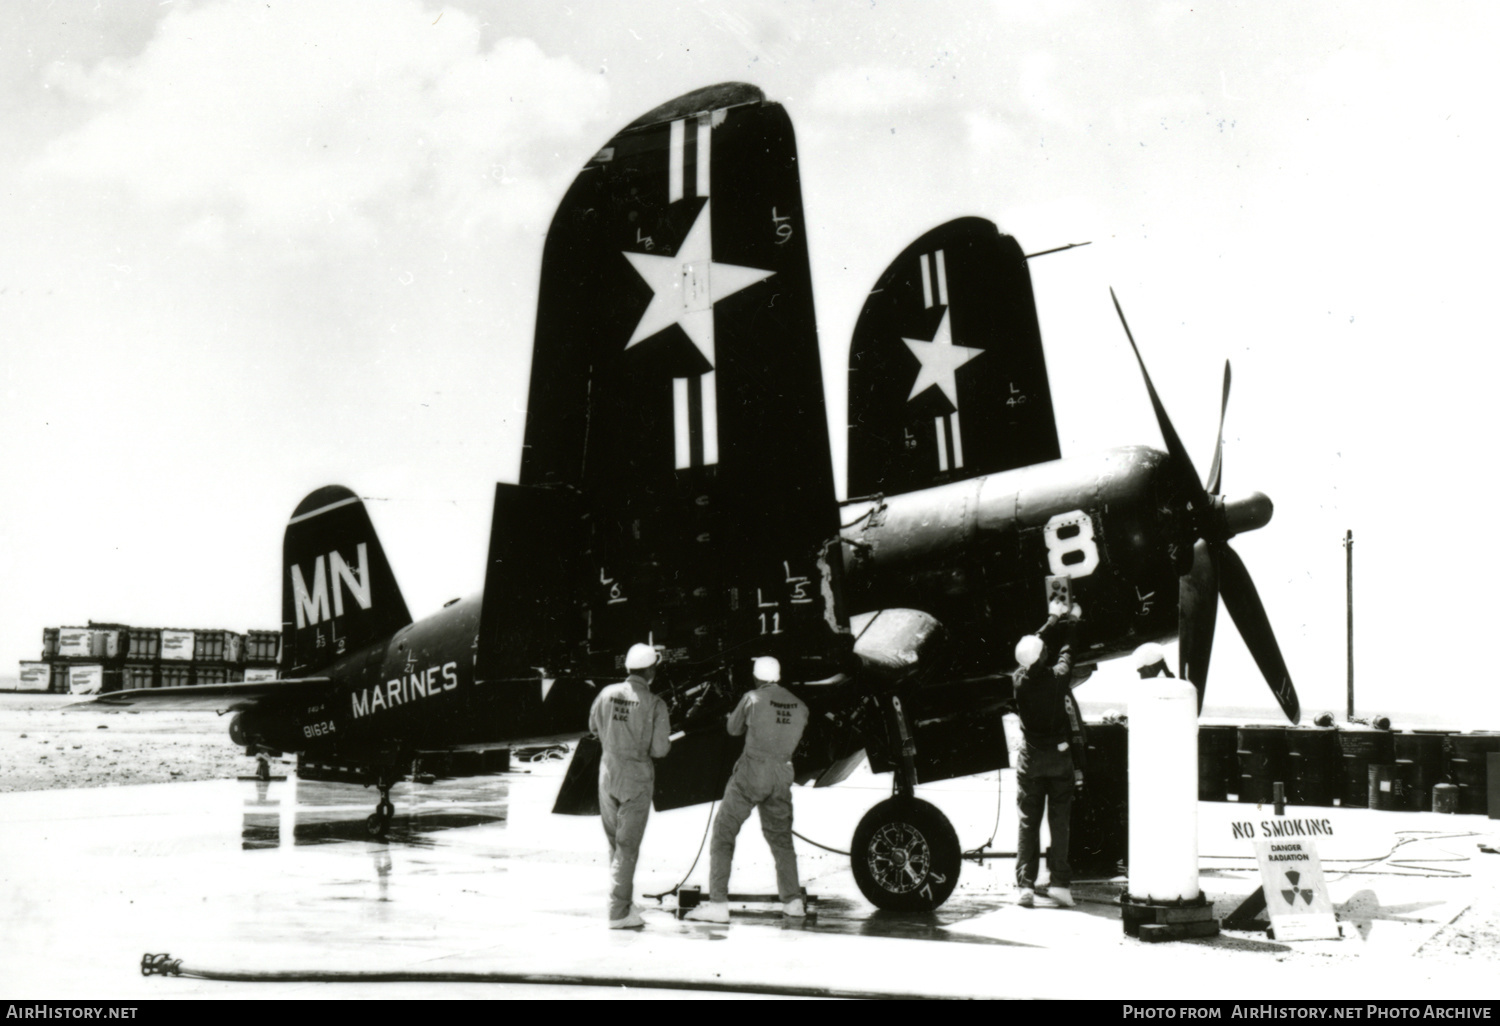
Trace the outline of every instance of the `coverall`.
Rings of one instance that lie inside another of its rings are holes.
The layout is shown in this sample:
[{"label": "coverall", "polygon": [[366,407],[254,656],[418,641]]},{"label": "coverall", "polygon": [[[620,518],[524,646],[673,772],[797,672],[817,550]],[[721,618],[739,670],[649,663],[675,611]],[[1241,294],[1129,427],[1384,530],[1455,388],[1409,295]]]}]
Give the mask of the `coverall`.
[{"label": "coverall", "polygon": [[633,877],[653,795],[654,777],[653,759],[665,757],[670,749],[668,709],[663,701],[651,693],[647,681],[633,673],[625,681],[605,688],[594,701],[589,718],[590,729],[600,740],[602,748],[598,795],[603,827],[609,844],[611,888],[609,917],[612,921],[626,918],[632,911]]},{"label": "coverall", "polygon": [[1071,805],[1075,782],[1075,770],[1083,770],[1086,750],[1081,718],[1071,692],[1072,657],[1069,642],[1064,641],[1056,664],[1046,667],[1040,660],[1029,668],[1019,668],[1014,675],[1015,699],[1024,738],[1016,765],[1019,823],[1016,863],[1016,884],[1022,888],[1033,888],[1038,871],[1041,819],[1045,803],[1051,838],[1048,863],[1051,884],[1065,889],[1071,885],[1071,871],[1068,860]]},{"label": "coverall", "polygon": [[752,809],[759,805],[761,828],[775,859],[778,893],[783,904],[801,896],[792,837],[792,804],[790,790],[794,775],[791,759],[811,715],[806,704],[779,684],[767,683],[744,695],[728,720],[727,731],[732,735],[746,734],[745,747],[732,772],[714,822],[711,846],[710,901],[717,903],[728,902],[728,885],[737,835]]}]

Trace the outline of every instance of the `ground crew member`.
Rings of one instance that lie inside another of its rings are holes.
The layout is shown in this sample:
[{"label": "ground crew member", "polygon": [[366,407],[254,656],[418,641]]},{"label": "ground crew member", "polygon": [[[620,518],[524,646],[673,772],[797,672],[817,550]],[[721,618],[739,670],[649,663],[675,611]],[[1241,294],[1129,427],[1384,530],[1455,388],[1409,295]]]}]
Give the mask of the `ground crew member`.
[{"label": "ground crew member", "polygon": [[[1016,707],[1021,723],[1023,741],[1016,765],[1019,823],[1016,863],[1017,903],[1023,907],[1034,907],[1039,856],[1041,819],[1045,805],[1051,838],[1048,860],[1050,889],[1042,892],[1063,908],[1076,905],[1070,893],[1071,873],[1068,858],[1071,805],[1074,791],[1082,788],[1086,750],[1081,717],[1071,692],[1072,657],[1071,636],[1078,610],[1054,601],[1047,624],[1037,634],[1023,637],[1015,649],[1019,666],[1013,677]],[[1056,664],[1046,664],[1047,638],[1062,634]]]},{"label": "ground crew member", "polygon": [[711,846],[710,901],[688,912],[686,919],[720,923],[729,923],[728,884],[737,835],[752,809],[758,806],[762,830],[775,859],[778,893],[786,917],[805,917],[792,838],[792,804],[790,790],[794,774],[791,759],[811,715],[806,704],[780,685],[780,664],[773,656],[755,659],[753,670],[758,688],[744,695],[726,723],[730,735],[746,734],[745,749],[734,767],[714,823]]},{"label": "ground crew member", "polygon": [[599,738],[602,748],[598,795],[603,827],[610,846],[610,886],[609,927],[616,930],[645,926],[633,904],[633,877],[652,799],[654,783],[654,759],[665,758],[670,748],[668,711],[665,703],[651,692],[650,685],[656,674],[657,652],[645,643],[631,646],[624,663],[629,675],[625,681],[606,687],[594,701],[589,718],[590,731]]},{"label": "ground crew member", "polygon": [[1175,678],[1167,666],[1165,651],[1161,645],[1149,641],[1137,648],[1133,655],[1133,660],[1141,679],[1160,677]]}]

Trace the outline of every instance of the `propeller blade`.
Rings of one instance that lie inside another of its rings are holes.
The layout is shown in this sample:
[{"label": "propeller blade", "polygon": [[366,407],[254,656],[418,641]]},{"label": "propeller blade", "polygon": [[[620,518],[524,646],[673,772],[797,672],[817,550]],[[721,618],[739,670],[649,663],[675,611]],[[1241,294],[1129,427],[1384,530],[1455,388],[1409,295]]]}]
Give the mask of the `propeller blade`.
[{"label": "propeller blade", "polygon": [[1206,510],[1209,506],[1209,501],[1186,450],[1175,430],[1165,409],[1155,389],[1117,298],[1111,287],[1110,294],[1125,332],[1138,361],[1159,426],[1176,471],[1189,489],[1189,498],[1194,512]]},{"label": "propeller blade", "polygon": [[1230,363],[1226,360],[1224,372],[1223,390],[1221,404],[1221,416],[1212,463],[1206,485],[1207,492],[1212,495],[1218,495],[1220,490],[1223,428],[1229,395],[1231,378]]},{"label": "propeller blade", "polygon": [[1211,543],[1219,576],[1220,592],[1230,616],[1281,707],[1293,724],[1300,721],[1300,705],[1291,679],[1260,598],[1247,569],[1227,543]]},{"label": "propeller blade", "polygon": [[1179,590],[1179,677],[1192,682],[1198,691],[1198,706],[1200,714],[1203,707],[1218,606],[1217,572],[1212,551],[1205,541],[1200,540],[1194,545],[1193,564],[1189,574],[1181,576]]}]

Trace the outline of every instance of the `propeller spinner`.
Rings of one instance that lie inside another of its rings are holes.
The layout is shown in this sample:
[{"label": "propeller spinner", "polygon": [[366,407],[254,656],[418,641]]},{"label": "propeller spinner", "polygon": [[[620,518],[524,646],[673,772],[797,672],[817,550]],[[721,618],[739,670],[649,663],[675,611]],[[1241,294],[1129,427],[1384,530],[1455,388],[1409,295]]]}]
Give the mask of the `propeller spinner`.
[{"label": "propeller spinner", "polygon": [[1294,724],[1300,720],[1300,704],[1277,641],[1249,572],[1227,541],[1236,534],[1261,527],[1270,520],[1273,507],[1268,497],[1258,492],[1228,503],[1219,496],[1222,466],[1222,434],[1231,381],[1229,362],[1225,366],[1218,437],[1206,486],[1200,485],[1198,475],[1156,391],[1113,289],[1111,298],[1141,370],[1171,462],[1185,494],[1196,539],[1191,570],[1179,580],[1179,673],[1197,687],[1201,712],[1206,686],[1219,597],[1223,598],[1226,609],[1283,711]]}]

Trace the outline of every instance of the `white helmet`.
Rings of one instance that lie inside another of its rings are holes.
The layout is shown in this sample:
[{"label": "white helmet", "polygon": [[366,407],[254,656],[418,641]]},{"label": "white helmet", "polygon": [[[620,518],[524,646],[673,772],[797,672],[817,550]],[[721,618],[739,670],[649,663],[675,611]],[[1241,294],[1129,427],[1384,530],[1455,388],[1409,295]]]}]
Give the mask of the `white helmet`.
[{"label": "white helmet", "polygon": [[638,643],[629,648],[625,661],[625,668],[632,671],[646,669],[655,665],[658,658],[656,650],[649,645]]},{"label": "white helmet", "polygon": [[753,665],[753,673],[756,680],[766,683],[778,683],[782,674],[779,662],[776,658],[768,656],[755,658]]},{"label": "white helmet", "polygon": [[1167,653],[1159,643],[1149,642],[1138,647],[1133,654],[1134,669],[1139,670],[1161,663],[1165,663]]},{"label": "white helmet", "polygon": [[1022,667],[1029,668],[1040,658],[1045,650],[1045,645],[1041,638],[1035,635],[1026,635],[1016,644],[1015,655],[1018,664]]}]

